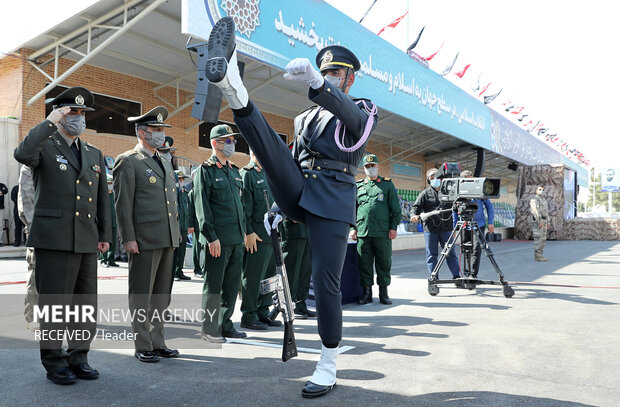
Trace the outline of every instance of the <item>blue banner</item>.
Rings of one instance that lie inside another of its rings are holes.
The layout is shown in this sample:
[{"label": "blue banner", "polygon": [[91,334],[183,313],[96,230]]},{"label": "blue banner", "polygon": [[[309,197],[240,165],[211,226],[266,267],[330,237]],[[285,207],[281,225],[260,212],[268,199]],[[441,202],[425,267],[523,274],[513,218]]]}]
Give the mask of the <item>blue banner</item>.
[{"label": "blue banner", "polygon": [[564,163],[578,172],[580,184],[587,185],[587,171],[573,162],[565,163],[562,155],[521,129],[438,74],[411,59],[408,55],[325,2],[316,0],[183,0],[182,32],[206,40],[215,22],[227,15],[234,19],[237,29],[237,50],[247,56],[283,70],[292,58],[305,57],[314,62],[317,52],[326,46],[337,44],[345,46],[355,53],[361,64],[351,91],[351,96],[369,98],[381,108],[480,147],[497,152],[525,164]]},{"label": "blue banner", "polygon": [[214,22],[227,15],[234,19],[237,27],[237,48],[241,53],[281,69],[293,58],[305,57],[314,62],[317,52],[325,46],[339,44],[345,46],[355,53],[362,65],[351,91],[351,96],[368,98],[382,108],[479,146],[489,148],[489,110],[481,103],[437,74],[414,61],[404,52],[398,49],[325,2],[314,0],[299,0],[293,1],[275,0],[185,0],[183,32],[206,40]]}]

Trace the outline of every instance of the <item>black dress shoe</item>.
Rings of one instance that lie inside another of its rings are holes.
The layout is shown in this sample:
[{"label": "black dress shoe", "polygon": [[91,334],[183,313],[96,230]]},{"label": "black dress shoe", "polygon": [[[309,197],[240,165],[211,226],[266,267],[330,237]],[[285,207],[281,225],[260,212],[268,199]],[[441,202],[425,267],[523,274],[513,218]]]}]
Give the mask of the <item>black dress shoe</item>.
[{"label": "black dress shoe", "polygon": [[243,332],[237,331],[237,330],[233,328],[231,331],[223,331],[222,334],[223,337],[231,338],[235,338],[238,339],[247,337],[247,334]]},{"label": "black dress shoe", "polygon": [[205,340],[212,343],[225,343],[226,339],[222,336],[218,334],[211,335],[209,334],[201,334],[201,339]]},{"label": "black dress shoe", "polygon": [[55,370],[55,371],[47,373],[47,378],[54,383],[60,385],[67,385],[76,383],[78,381],[75,375],[70,368],[67,366]]},{"label": "black dress shoe", "polygon": [[460,280],[459,281],[459,277],[453,277],[453,280],[455,280],[455,287],[460,288],[466,288],[464,283]]},{"label": "black dress shoe", "polygon": [[308,318],[308,317],[303,311],[296,308],[294,311],[295,319],[297,319],[304,320]]},{"label": "black dress shoe", "polygon": [[91,380],[98,379],[100,373],[96,369],[92,368],[88,363],[80,363],[82,364],[74,365],[70,366],[70,368],[77,378],[85,380]]},{"label": "black dress shoe", "polygon": [[260,321],[251,321],[249,322],[241,322],[240,325],[241,328],[256,330],[267,330],[268,328],[266,324]]},{"label": "black dress shoe", "polygon": [[317,313],[306,308],[302,311],[307,317],[312,318],[316,317]]},{"label": "black dress shoe", "polygon": [[235,27],[234,20],[230,17],[222,17],[214,26],[209,36],[207,46],[209,58],[207,61],[206,75],[209,82],[216,83],[222,81],[226,75],[227,67],[227,62],[230,60],[235,49]]},{"label": "black dress shoe", "polygon": [[327,386],[321,385],[316,384],[308,380],[302,390],[302,397],[307,398],[315,398],[323,396],[330,392],[336,385],[335,383],[332,385]]},{"label": "black dress shoe", "polygon": [[180,280],[191,280],[191,277],[187,276],[183,274],[179,275],[181,276],[177,276],[175,277],[179,279]]},{"label": "black dress shoe", "polygon": [[157,354],[153,351],[147,351],[141,352],[135,351],[134,355],[139,361],[147,363],[154,363],[159,362],[159,358]]},{"label": "black dress shoe", "polygon": [[267,317],[265,318],[259,319],[259,321],[268,326],[277,327],[281,326],[282,325],[281,321],[275,320],[272,321],[272,320]]},{"label": "black dress shoe", "polygon": [[119,265],[115,262],[110,262],[109,261],[108,266],[113,267],[119,267]]},{"label": "black dress shoe", "polygon": [[179,355],[179,351],[175,349],[175,350],[170,349],[164,346],[163,348],[158,349],[154,349],[154,353],[159,357],[167,358],[171,358],[178,357]]}]

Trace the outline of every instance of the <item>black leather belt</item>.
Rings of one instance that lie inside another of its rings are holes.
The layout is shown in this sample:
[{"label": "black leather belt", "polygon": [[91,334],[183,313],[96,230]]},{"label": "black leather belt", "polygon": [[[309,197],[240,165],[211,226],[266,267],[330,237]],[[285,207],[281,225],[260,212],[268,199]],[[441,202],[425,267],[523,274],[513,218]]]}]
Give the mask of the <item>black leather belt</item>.
[{"label": "black leather belt", "polygon": [[350,164],[343,162],[335,160],[326,159],[316,158],[307,159],[300,163],[301,169],[321,170],[326,169],[339,171],[350,174],[354,177],[357,173],[357,168]]}]

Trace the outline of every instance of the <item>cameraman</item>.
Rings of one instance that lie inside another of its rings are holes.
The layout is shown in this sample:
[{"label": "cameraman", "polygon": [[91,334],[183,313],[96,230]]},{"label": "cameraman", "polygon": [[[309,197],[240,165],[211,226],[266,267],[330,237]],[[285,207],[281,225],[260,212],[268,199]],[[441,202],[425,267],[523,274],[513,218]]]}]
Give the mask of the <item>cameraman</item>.
[{"label": "cameraman", "polygon": [[[474,200],[478,207],[477,211],[474,216],[474,220],[484,236],[486,230],[487,222],[484,211],[486,210],[488,218],[488,225],[489,233],[494,233],[494,207],[489,199],[474,199]],[[476,238],[472,259],[472,264],[471,277],[476,278],[478,273],[482,248],[480,240]],[[460,178],[473,178],[473,173],[469,170],[465,170],[460,173]],[[463,234],[464,238],[462,244],[470,242],[472,239],[472,232],[469,231]],[[453,225],[455,226],[459,216],[453,212]]]},{"label": "cameraman", "polygon": [[[438,243],[443,248],[451,235],[452,229],[452,220],[449,214],[432,216],[423,221],[427,263],[429,272],[431,274],[438,261]],[[427,181],[430,186],[425,189],[418,197],[412,207],[412,211],[411,222],[419,222],[419,215],[425,212],[430,212],[439,209],[447,209],[451,208],[451,203],[446,203],[442,204],[439,199],[438,192],[441,181],[435,177],[438,170],[435,167],[427,171],[426,176]],[[459,263],[453,247],[448,254],[446,260],[454,279],[459,278]],[[457,286],[463,285],[459,282]]]}]

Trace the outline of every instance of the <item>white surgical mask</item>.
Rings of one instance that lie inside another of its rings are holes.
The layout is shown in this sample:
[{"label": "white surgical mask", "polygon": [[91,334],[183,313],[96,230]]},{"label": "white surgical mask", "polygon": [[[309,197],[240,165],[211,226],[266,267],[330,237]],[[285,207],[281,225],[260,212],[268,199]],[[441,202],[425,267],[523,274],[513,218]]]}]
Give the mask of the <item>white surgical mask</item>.
[{"label": "white surgical mask", "polygon": [[440,186],[441,182],[439,179],[434,179],[430,181],[430,183],[431,187],[436,188],[438,188]]},{"label": "white surgical mask", "polygon": [[375,165],[375,167],[364,167],[364,170],[366,174],[369,178],[374,178],[378,176],[378,169]]}]

